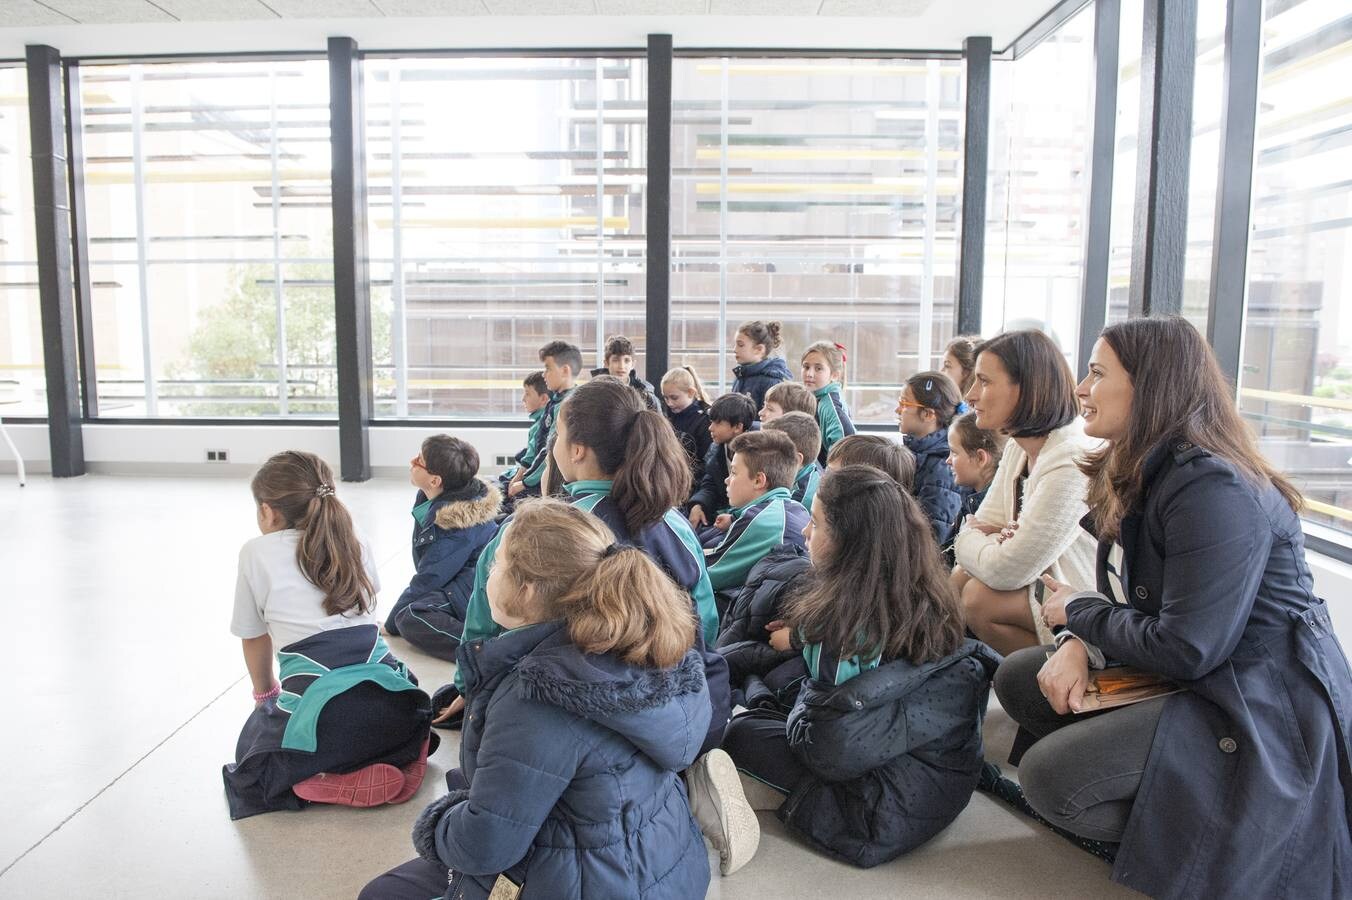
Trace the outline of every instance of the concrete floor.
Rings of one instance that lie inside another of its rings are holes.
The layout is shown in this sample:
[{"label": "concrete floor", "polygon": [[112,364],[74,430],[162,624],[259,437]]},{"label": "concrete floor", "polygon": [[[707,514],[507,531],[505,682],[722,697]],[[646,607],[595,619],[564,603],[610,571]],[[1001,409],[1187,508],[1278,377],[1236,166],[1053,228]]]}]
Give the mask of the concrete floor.
[{"label": "concrete floor", "polygon": [[[219,766],[230,760],[239,728],[252,706],[238,641],[228,633],[238,547],[256,532],[247,481],[241,478],[161,478],[91,475],[67,481],[32,475],[26,489],[0,480],[0,582],[14,618],[9,651],[0,658],[8,739],[0,743],[0,791],[5,826],[0,832],[0,898],[67,897],[95,891],[102,897],[144,898],[166,890],[176,898],[351,898],[373,876],[413,855],[408,832],[417,813],[442,790],[441,772],[458,764],[458,733],[447,732],[418,796],[405,805],[368,810],[322,807],[231,822],[223,796]],[[852,898],[1121,897],[1138,896],[1110,883],[1106,865],[980,793],[959,819],[931,843],[891,864],[864,872],[832,861],[790,839],[771,812],[760,812],[763,836],[759,855],[736,875],[712,881],[712,898],[848,896]],[[396,478],[338,488],[380,561],[381,609],[388,610],[412,572],[408,548],[410,487]],[[391,640],[427,687],[448,681],[453,668]],[[1008,718],[995,707],[987,721],[988,757],[1001,761],[1013,734]]]}]

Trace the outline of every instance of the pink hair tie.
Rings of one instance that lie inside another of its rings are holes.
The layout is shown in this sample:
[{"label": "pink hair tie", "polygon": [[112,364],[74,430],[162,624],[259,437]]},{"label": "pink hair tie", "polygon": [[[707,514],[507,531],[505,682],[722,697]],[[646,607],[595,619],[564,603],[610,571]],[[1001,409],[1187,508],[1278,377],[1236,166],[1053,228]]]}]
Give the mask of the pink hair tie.
[{"label": "pink hair tie", "polygon": [[280,684],[276,682],[271,689],[263,693],[255,692],[252,693],[253,700],[260,703],[279,696],[281,691]]}]

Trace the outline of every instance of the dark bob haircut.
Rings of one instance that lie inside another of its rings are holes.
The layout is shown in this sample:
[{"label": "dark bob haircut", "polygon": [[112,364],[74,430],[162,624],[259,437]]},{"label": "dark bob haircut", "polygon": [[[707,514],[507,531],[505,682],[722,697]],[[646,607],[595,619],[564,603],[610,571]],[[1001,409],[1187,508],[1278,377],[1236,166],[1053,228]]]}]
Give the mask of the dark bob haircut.
[{"label": "dark bob haircut", "polygon": [[1042,437],[1071,423],[1080,412],[1075,392],[1076,383],[1068,363],[1053,341],[1043,332],[1034,329],[1001,333],[977,346],[977,355],[990,354],[998,358],[1011,379],[1020,389],[1019,399],[1010,418],[1001,431],[1013,437]]}]

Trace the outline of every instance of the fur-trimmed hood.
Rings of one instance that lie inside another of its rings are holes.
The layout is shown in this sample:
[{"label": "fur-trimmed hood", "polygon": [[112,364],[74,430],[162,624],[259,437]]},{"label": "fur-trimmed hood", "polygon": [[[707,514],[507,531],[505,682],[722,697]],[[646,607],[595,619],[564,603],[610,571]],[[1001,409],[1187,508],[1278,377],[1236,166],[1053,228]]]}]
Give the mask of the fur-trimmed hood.
[{"label": "fur-trimmed hood", "polygon": [[437,507],[434,514],[435,525],[444,530],[464,529],[494,521],[500,510],[502,502],[502,497],[498,487],[493,484],[480,480],[480,484],[484,485],[487,491],[476,499],[451,500]]}]

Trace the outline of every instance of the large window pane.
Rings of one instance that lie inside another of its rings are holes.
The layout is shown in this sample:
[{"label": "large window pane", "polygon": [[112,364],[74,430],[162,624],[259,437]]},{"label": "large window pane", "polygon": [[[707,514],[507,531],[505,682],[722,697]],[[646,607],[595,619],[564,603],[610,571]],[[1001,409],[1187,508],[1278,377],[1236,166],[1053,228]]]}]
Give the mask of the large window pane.
[{"label": "large window pane", "polygon": [[1224,37],[1226,21],[1226,4],[1220,0],[1204,0],[1198,3],[1198,14],[1193,106],[1193,131],[1190,152],[1190,169],[1182,314],[1204,333],[1207,328],[1215,218],[1216,194],[1220,161],[1220,121],[1225,97],[1224,72]]},{"label": "large window pane", "polygon": [[1083,290],[1084,224],[1088,185],[1088,145],[1091,138],[1094,9],[1091,3],[1019,61],[993,63],[992,112],[986,269],[982,324],[987,335],[1010,327],[1039,327],[1051,334],[1074,363]]},{"label": "large window pane", "polygon": [[331,416],[335,414],[328,72],[324,60],[275,62],[254,61],[81,67],[86,185],[100,415],[108,416]]},{"label": "large window pane", "polygon": [[380,416],[519,416],[520,381],[539,367],[538,349],[552,338],[578,343],[589,364],[607,334],[621,332],[633,339],[643,368],[645,286],[643,197],[646,174],[646,63],[639,59],[553,58],[408,59],[371,59],[365,63],[377,411]]},{"label": "large window pane", "polygon": [[780,319],[785,325],[785,354],[795,372],[800,351],[811,341],[826,339],[846,344],[848,357],[847,401],[857,422],[891,422],[900,379],[917,370],[936,365],[952,332],[961,169],[963,84],[961,63],[944,61],[832,59],[676,59],[673,74],[673,191],[672,363],[692,365],[718,391],[731,386],[731,344],[738,324],[749,319]]},{"label": "large window pane", "polygon": [[1136,190],[1138,141],[1141,84],[1140,80],[1143,37],[1144,0],[1120,0],[1119,69],[1109,250],[1108,301],[1106,320],[1108,324],[1127,318],[1128,313]]},{"label": "large window pane", "polygon": [[1265,452],[1295,480],[1308,498],[1307,517],[1344,533],[1352,533],[1352,179],[1352,95],[1352,19],[1343,0],[1308,0],[1300,4],[1270,4],[1265,25],[1248,275],[1249,279],[1240,398],[1243,411],[1259,432]]},{"label": "large window pane", "polygon": [[26,71],[22,66],[0,67],[0,415],[32,415],[45,416],[47,412],[36,259],[35,229]]}]

